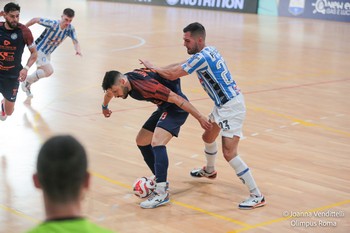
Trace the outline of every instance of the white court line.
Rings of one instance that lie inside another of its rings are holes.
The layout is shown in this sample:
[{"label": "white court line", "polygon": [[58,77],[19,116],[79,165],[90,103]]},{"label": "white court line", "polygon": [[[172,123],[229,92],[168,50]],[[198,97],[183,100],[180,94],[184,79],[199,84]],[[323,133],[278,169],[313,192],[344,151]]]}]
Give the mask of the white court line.
[{"label": "white court line", "polygon": [[103,35],[103,33],[101,33],[94,36],[87,36],[87,38],[91,38],[106,37],[106,36],[111,37],[111,35],[114,36],[119,36],[132,38],[140,41],[136,44],[128,47],[118,48],[110,50],[111,51],[113,52],[118,51],[128,50],[137,48],[142,46],[147,42],[142,37],[131,35],[123,33],[110,33]]}]

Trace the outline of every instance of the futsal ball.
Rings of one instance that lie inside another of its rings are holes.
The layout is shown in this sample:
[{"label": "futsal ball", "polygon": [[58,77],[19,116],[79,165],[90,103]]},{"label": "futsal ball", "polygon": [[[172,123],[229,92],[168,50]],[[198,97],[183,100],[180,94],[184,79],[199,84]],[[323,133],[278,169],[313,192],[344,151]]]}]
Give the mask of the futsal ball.
[{"label": "futsal ball", "polygon": [[149,196],[153,191],[154,190],[156,185],[154,180],[150,179],[146,177],[137,178],[133,185],[133,191],[136,196],[140,198],[145,198]]}]

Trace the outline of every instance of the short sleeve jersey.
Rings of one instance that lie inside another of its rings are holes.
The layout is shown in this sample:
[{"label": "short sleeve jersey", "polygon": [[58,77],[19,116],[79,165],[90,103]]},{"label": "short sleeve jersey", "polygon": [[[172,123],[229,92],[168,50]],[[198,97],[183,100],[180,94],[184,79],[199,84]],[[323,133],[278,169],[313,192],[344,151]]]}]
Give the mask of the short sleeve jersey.
[{"label": "short sleeve jersey", "polygon": [[45,27],[45,29],[40,36],[36,39],[35,43],[37,44],[37,50],[42,52],[45,54],[50,54],[67,38],[65,37],[70,37],[73,41],[77,41],[77,37],[75,29],[72,24],[69,24],[65,29],[61,29],[60,24],[60,20],[53,20],[44,18],[40,18],[39,23],[41,25]]},{"label": "short sleeve jersey", "polygon": [[23,54],[24,48],[27,44],[28,47],[35,46],[33,37],[31,32],[25,25],[19,24],[17,28],[13,30],[6,30],[4,22],[0,22],[0,78],[14,78],[18,79],[20,70],[24,68],[21,63]]},{"label": "short sleeve jersey", "polygon": [[203,88],[214,102],[216,106],[220,106],[224,104],[228,101],[232,99],[240,93],[239,89],[238,89],[235,81],[232,77],[223,58],[216,48],[211,46],[207,46],[197,53],[191,56],[182,66],[183,70],[190,74],[196,72],[199,80]]},{"label": "short sleeve jersey", "polygon": [[78,218],[80,219],[57,220],[43,222],[34,228],[26,232],[29,233],[54,233],[58,232],[63,233],[72,233],[70,232],[79,233],[113,233],[111,230],[105,229],[83,218]]},{"label": "short sleeve jersey", "polygon": [[132,88],[129,94],[133,99],[148,101],[158,105],[161,108],[166,108],[172,104],[167,102],[169,96],[170,90],[186,99],[186,96],[182,93],[180,83],[180,79],[172,81],[164,79],[157,73],[154,71],[149,69],[141,68],[125,74],[127,76]]}]

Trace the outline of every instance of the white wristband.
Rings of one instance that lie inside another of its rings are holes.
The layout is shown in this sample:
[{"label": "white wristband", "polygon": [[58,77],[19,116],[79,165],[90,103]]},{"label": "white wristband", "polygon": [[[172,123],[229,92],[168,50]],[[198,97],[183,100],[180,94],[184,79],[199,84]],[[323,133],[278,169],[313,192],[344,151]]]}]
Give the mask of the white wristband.
[{"label": "white wristband", "polygon": [[25,69],[28,71],[30,68],[27,64],[24,68]]}]

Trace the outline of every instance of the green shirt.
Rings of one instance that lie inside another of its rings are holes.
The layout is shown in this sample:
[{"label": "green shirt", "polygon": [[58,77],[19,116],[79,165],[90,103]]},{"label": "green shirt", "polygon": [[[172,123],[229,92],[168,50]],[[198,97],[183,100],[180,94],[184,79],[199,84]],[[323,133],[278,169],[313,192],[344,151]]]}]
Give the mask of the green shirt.
[{"label": "green shirt", "polygon": [[59,220],[47,221],[40,224],[34,228],[26,232],[29,233],[112,233],[112,231],[103,228],[91,222],[84,218],[79,218],[77,219]]}]

